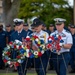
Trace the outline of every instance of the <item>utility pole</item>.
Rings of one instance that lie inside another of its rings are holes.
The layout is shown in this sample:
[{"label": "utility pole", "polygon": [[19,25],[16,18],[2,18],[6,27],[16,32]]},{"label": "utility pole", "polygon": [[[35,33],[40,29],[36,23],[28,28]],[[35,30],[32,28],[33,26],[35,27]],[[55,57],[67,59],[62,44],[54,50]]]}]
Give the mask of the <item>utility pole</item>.
[{"label": "utility pole", "polygon": [[74,1],[73,4],[74,2],[73,6],[74,18],[74,26],[75,24],[75,0],[72,1]]}]

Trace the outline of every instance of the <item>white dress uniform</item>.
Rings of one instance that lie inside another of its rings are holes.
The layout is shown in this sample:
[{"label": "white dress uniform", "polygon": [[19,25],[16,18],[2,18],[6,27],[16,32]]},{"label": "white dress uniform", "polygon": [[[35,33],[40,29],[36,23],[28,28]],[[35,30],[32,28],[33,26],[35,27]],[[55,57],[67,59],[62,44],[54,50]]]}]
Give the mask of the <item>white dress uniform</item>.
[{"label": "white dress uniform", "polygon": [[[44,54],[40,57],[36,58],[33,59],[33,63],[36,65],[34,66],[36,71],[38,75],[46,75],[46,70],[48,62],[48,55],[47,57],[48,53],[47,55],[48,51],[47,53],[48,50],[46,50]],[[49,37],[48,33],[42,30],[38,33],[36,32],[32,33],[32,35],[35,35],[39,37],[39,39],[41,39],[45,41],[45,44],[48,43],[48,37]],[[33,41],[33,46],[34,44],[37,48],[37,46]]]},{"label": "white dress uniform", "polygon": [[41,39],[45,41],[45,43],[48,43],[48,37],[49,37],[48,33],[42,30],[38,33],[36,32],[35,32],[31,35],[35,35],[39,37],[39,39]]},{"label": "white dress uniform", "polygon": [[[57,74],[58,75],[66,75],[67,69],[70,59],[70,55],[69,52],[70,54],[70,49],[66,48],[60,48],[62,49],[58,52],[57,53],[53,52],[52,53],[53,64],[56,72]],[[62,32],[58,32],[58,30],[57,30],[50,35],[52,35],[57,34],[55,35],[60,35],[60,37],[61,35],[63,42],[64,40],[63,45],[68,45],[68,44],[72,45],[73,44],[72,37],[70,33],[70,32],[67,31],[63,28]],[[56,18],[53,20],[57,22],[55,23],[57,27],[57,25],[62,25],[61,29],[63,26],[65,25],[63,25],[66,20],[61,18]]]},{"label": "white dress uniform", "polygon": [[[63,45],[66,44],[73,44],[73,42],[72,37],[70,33],[64,29],[62,29],[64,30],[60,33],[59,34],[57,30],[51,34],[51,36],[54,35],[60,35],[60,37],[61,35],[63,42],[64,40]],[[69,49],[61,48],[61,50],[59,52],[60,54],[64,52],[69,52],[71,50]]]}]

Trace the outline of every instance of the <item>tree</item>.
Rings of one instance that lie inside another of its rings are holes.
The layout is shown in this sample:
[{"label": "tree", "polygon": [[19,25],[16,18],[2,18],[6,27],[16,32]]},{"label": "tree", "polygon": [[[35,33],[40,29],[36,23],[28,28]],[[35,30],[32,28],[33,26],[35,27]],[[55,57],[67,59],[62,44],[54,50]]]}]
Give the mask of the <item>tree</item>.
[{"label": "tree", "polygon": [[41,20],[43,20],[47,25],[47,27],[50,23],[54,23],[53,19],[59,17],[64,18],[67,20],[67,24],[72,21],[70,20],[74,17],[72,17],[73,13],[72,8],[69,6],[68,1],[69,0],[22,0],[19,12],[18,16],[21,18],[28,19],[28,18],[32,18],[34,16],[39,16]]},{"label": "tree", "polygon": [[22,0],[3,0],[2,6],[3,8],[3,20],[5,25],[12,23],[11,24],[13,23],[13,20],[16,16],[17,18],[17,16],[19,9],[21,1]]},{"label": "tree", "polygon": [[67,0],[66,1],[64,0],[47,0],[49,1],[45,2],[45,6],[46,6],[41,14],[43,14],[43,15],[40,16],[43,17],[44,14],[44,16],[46,18],[43,18],[46,24],[49,25],[50,23],[54,23],[53,19],[56,18],[63,18],[67,20],[66,25],[68,25],[68,23],[73,22],[73,16],[72,18],[73,13],[72,9],[69,5]]},{"label": "tree", "polygon": [[28,19],[26,18],[31,18],[31,17],[40,15],[40,11],[38,11],[42,8],[41,4],[42,4],[44,0],[22,0],[20,7],[19,14],[17,15],[21,18]]}]

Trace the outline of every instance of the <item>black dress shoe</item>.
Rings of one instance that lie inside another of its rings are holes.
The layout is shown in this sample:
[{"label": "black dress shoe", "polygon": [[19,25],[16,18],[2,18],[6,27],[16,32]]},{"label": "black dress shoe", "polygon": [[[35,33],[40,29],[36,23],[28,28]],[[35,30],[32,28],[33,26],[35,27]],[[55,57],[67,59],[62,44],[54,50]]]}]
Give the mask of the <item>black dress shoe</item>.
[{"label": "black dress shoe", "polygon": [[47,70],[54,70],[54,68],[50,68]]},{"label": "black dress shoe", "polygon": [[14,69],[12,72],[16,72],[18,71]]},{"label": "black dress shoe", "polygon": [[4,70],[6,68],[3,66],[4,67],[0,66],[0,70]]},{"label": "black dress shoe", "polygon": [[70,73],[75,73],[75,69],[74,69],[69,72]]}]

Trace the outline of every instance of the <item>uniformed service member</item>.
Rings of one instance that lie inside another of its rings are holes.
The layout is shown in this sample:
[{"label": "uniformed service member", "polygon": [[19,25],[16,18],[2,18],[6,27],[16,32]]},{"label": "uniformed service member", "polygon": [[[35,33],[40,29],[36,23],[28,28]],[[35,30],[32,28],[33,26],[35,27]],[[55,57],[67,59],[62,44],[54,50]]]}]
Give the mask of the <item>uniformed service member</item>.
[{"label": "uniformed service member", "polygon": [[2,59],[2,52],[4,48],[5,47],[6,47],[7,38],[7,34],[6,33],[3,29],[3,25],[1,23],[0,26],[0,69],[4,69],[5,66]]},{"label": "uniformed service member", "polygon": [[[47,50],[42,56],[38,58],[34,58],[33,63],[34,63],[34,67],[37,73],[37,75],[46,75],[46,69],[48,61],[47,52]],[[33,21],[33,27],[35,28],[35,32],[32,34],[38,36],[40,38],[38,39],[42,39],[46,42],[44,43],[48,43],[47,39],[48,37],[48,33],[42,30],[42,22],[37,18],[36,17]],[[32,47],[33,50],[37,50],[38,48],[38,46],[37,48],[35,44],[33,44]]]},{"label": "uniformed service member", "polygon": [[75,26],[71,24],[70,27],[70,31],[72,35],[73,40],[73,44],[70,50],[71,59],[70,60],[71,69],[73,69],[69,72],[71,73],[75,73]]},{"label": "uniformed service member", "polygon": [[31,24],[31,28],[32,32],[35,32],[35,26],[34,28],[33,24]]},{"label": "uniformed service member", "polygon": [[[17,19],[19,18],[15,19],[14,18],[14,22],[17,27],[17,31],[14,31],[11,35],[11,41],[13,41],[18,40],[22,42],[25,37],[26,39],[27,34],[25,30],[23,28],[23,22],[25,22],[21,19]],[[28,61],[28,59],[25,59],[23,63],[19,66],[17,67],[18,73],[18,75],[26,75],[28,64],[29,66]],[[26,63],[27,63],[27,64],[26,65]]]},{"label": "uniformed service member", "polygon": [[53,52],[52,54],[53,64],[56,71],[57,75],[66,75],[68,64],[70,60],[70,56],[69,52],[70,54],[70,49],[73,43],[72,41],[72,37],[70,33],[64,29],[64,22],[67,20],[60,18],[55,18],[54,21],[56,21],[55,25],[57,30],[55,32],[51,33],[51,35],[55,35],[53,34],[62,36],[62,39],[64,42],[61,47],[61,50],[58,52]]},{"label": "uniformed service member", "polygon": [[[53,53],[49,52],[49,60],[50,58],[49,63],[49,69],[47,70],[53,70],[54,68],[53,67],[52,54]],[[49,35],[55,31],[55,27],[54,24],[50,24],[49,27],[49,29],[47,31]]]},{"label": "uniformed service member", "polygon": [[28,22],[27,24],[26,22],[23,26],[24,30],[27,32],[27,36],[29,36],[32,32],[29,28]]},{"label": "uniformed service member", "polygon": [[47,31],[49,35],[53,32],[55,31],[55,27],[54,24],[50,24],[49,27],[48,31]]},{"label": "uniformed service member", "polygon": [[8,38],[8,42],[7,43],[11,42],[10,41],[11,34],[13,33],[13,30],[11,30],[11,25],[9,24],[7,25],[6,26],[6,33]]}]

